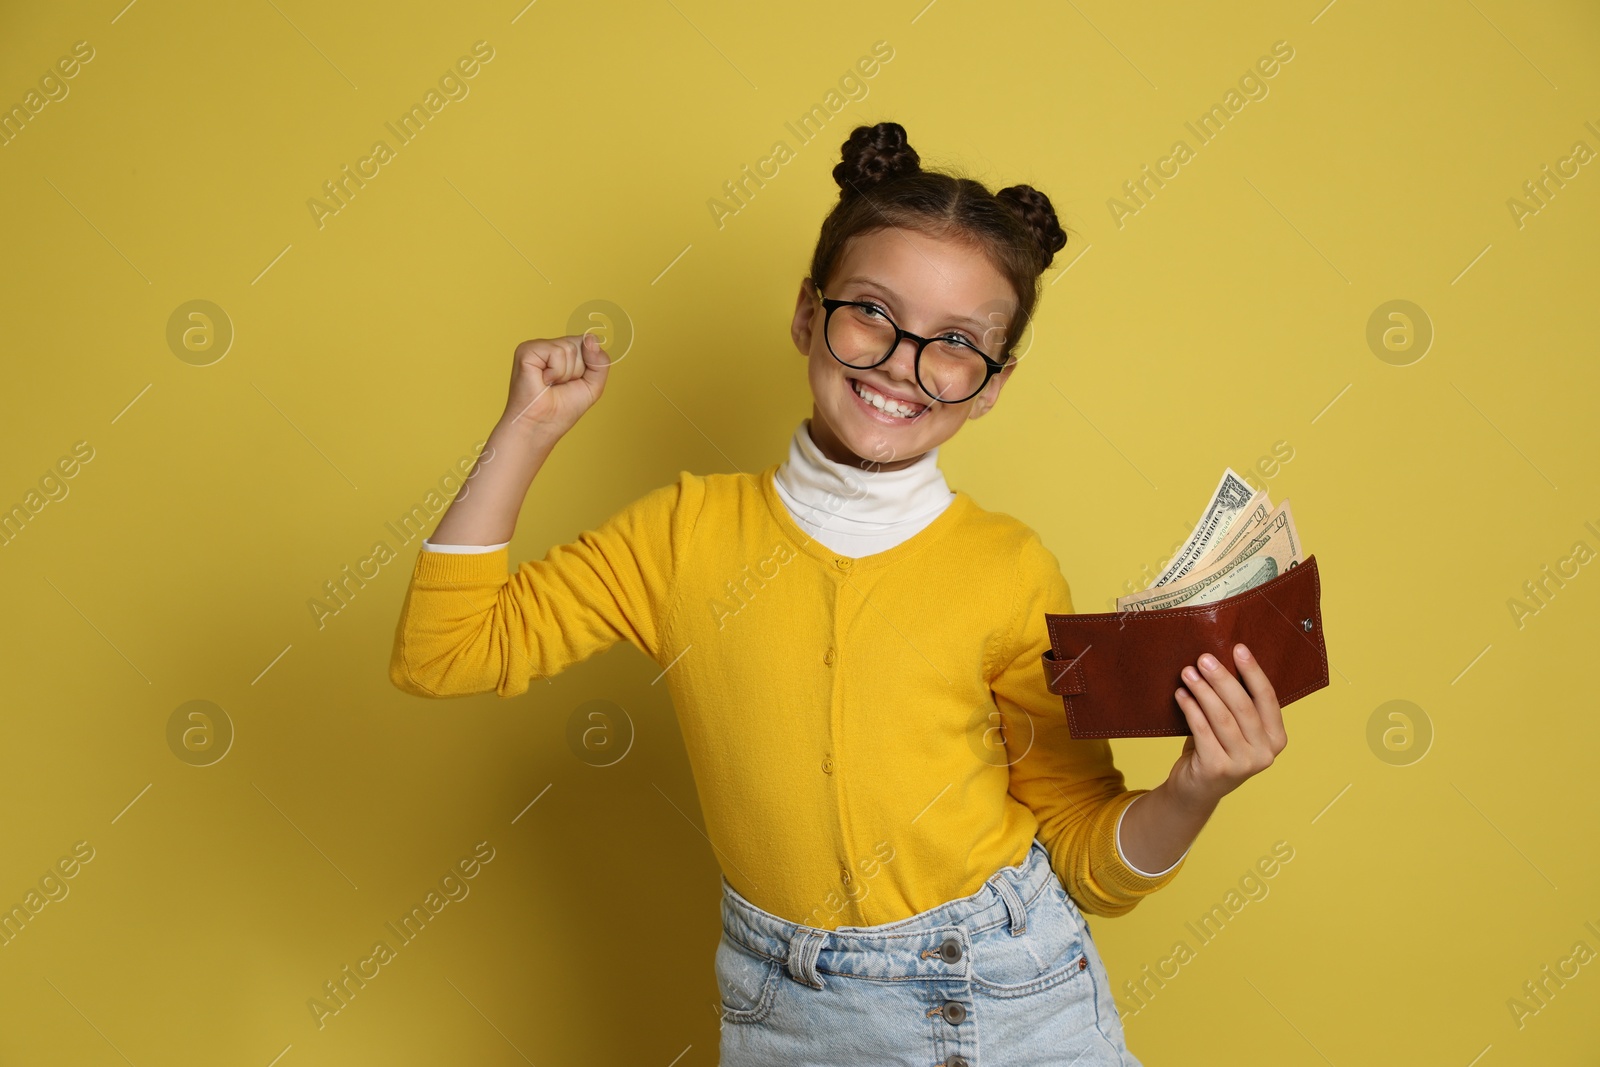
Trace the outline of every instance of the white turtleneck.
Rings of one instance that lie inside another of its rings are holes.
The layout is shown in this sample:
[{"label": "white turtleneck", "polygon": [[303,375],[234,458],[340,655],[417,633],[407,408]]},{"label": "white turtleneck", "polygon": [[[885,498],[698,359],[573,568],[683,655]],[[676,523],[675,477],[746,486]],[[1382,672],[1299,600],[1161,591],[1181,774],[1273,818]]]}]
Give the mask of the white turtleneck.
[{"label": "white turtleneck", "polygon": [[811,436],[809,418],[802,421],[791,438],[787,460],[775,471],[775,489],[792,517],[806,533],[832,551],[855,558],[887,550],[929,526],[955,499],[937,463],[937,446],[902,469],[873,471],[826,458]]}]

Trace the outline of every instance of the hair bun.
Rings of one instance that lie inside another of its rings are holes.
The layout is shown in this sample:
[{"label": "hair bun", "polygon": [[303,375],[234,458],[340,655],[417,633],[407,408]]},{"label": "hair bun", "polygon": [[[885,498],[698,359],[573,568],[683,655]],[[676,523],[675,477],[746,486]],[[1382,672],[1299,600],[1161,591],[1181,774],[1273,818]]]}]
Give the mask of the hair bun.
[{"label": "hair bun", "polygon": [[920,171],[920,156],[909,144],[904,126],[893,122],[881,122],[873,126],[857,126],[841,146],[841,162],[834,167],[832,173],[841,190],[841,199],[863,193],[875,186],[894,178]]},{"label": "hair bun", "polygon": [[1045,194],[1028,185],[1020,184],[1002,189],[994,195],[997,199],[1005,203],[1015,211],[1035,236],[1041,256],[1041,270],[1048,268],[1056,253],[1067,244],[1067,237],[1060,225],[1050,200]]}]

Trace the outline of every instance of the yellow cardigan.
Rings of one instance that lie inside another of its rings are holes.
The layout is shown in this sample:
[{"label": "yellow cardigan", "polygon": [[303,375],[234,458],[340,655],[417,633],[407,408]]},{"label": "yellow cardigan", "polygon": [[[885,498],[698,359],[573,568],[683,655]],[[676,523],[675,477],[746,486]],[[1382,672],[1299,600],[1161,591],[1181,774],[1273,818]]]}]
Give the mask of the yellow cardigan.
[{"label": "yellow cardigan", "polygon": [[985,510],[962,490],[932,524],[889,550],[850,560],[814,541],[794,522],[774,489],[775,463],[758,473],[692,475],[652,490],[595,528],[508,573],[508,549],[478,555],[420,551],[400,615],[389,677],[402,691],[432,698],[494,691],[504,698],[626,639],[661,666],[680,723],[713,849],[728,882],[755,905],[786,919],[823,929],[890,923],[974,892],[1000,867],[1021,862],[1037,834],[1068,892],[1086,913],[1118,916],[1177,876],[1183,861],[1154,879],[1129,868],[1116,847],[1117,818],[1142,789],[1126,790],[1107,741],[1070,738],[1060,697],[1047,691],[1039,657],[1048,646],[1044,613],[1074,611],[1058,562],[1033,530],[1007,514]]}]

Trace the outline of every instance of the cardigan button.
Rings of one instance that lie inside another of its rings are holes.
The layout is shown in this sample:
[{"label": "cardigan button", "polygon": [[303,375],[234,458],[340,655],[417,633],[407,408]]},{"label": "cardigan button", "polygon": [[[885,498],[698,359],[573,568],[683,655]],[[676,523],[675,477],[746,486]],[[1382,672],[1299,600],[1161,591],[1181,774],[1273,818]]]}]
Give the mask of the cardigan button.
[{"label": "cardigan button", "polygon": [[831,665],[835,663],[836,659],[836,653],[834,648],[830,647],[826,651],[823,658],[823,662],[827,665]]},{"label": "cardigan button", "polygon": [[854,561],[850,558],[842,557],[836,557],[835,564],[838,569],[842,571],[848,570]]},{"label": "cardigan button", "polygon": [[826,774],[832,775],[834,766],[831,757],[825,756],[821,762],[821,769]]}]

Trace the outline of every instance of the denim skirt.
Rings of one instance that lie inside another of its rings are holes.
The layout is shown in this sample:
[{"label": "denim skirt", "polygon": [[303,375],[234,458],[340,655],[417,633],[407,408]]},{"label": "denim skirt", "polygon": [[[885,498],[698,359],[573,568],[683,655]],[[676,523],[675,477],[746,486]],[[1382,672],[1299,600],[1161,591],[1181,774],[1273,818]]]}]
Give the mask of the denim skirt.
[{"label": "denim skirt", "polygon": [[1128,1049],[1107,974],[1082,914],[1051,867],[1045,846],[1035,838],[1023,863],[1000,869],[975,893],[890,924],[825,930],[796,924],[759,909],[722,880],[722,934],[715,953],[715,973],[721,997],[721,1067],[858,1067],[865,1064],[913,1067],[1111,1067],[1142,1067]]}]

